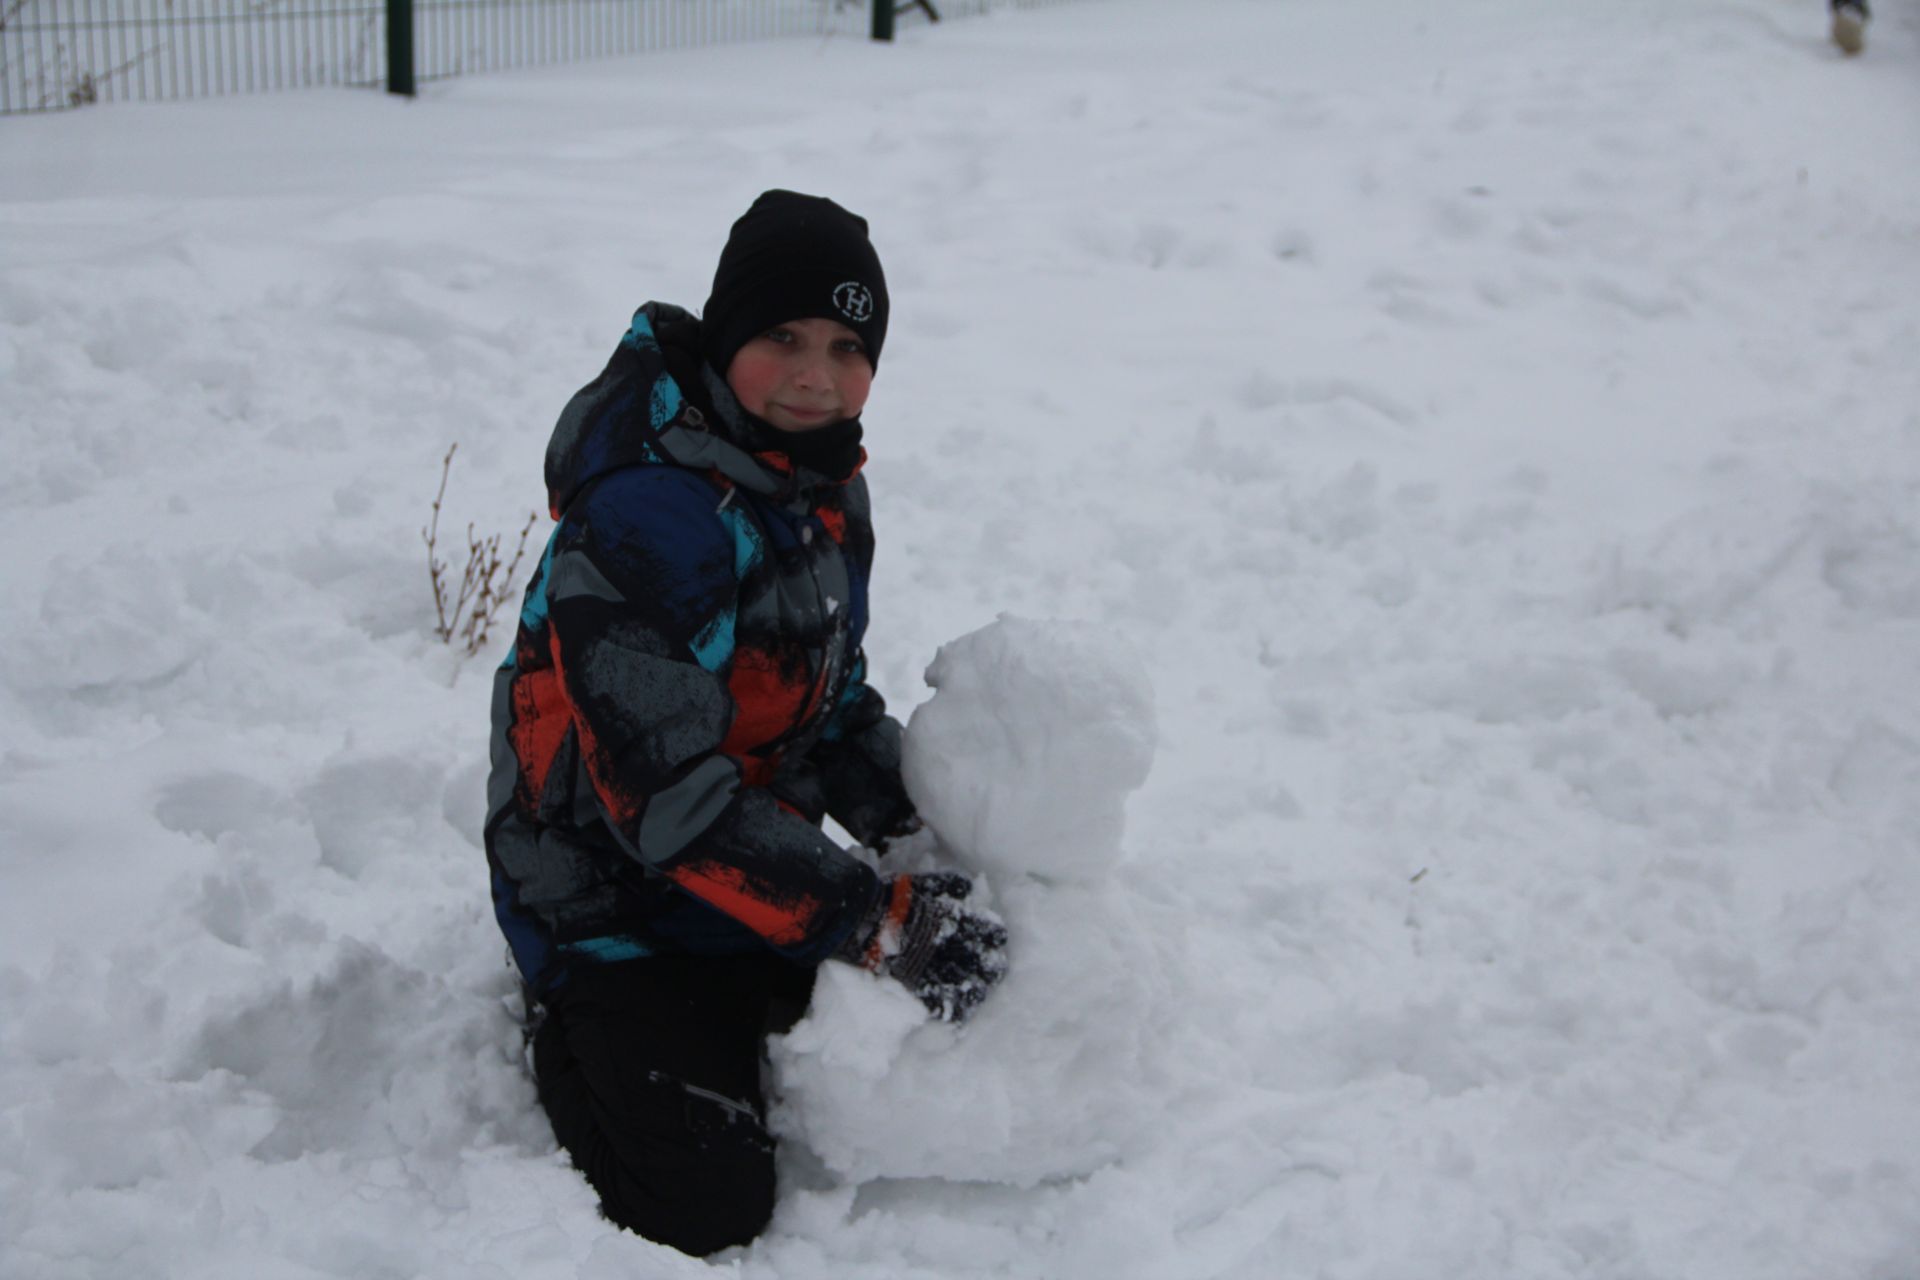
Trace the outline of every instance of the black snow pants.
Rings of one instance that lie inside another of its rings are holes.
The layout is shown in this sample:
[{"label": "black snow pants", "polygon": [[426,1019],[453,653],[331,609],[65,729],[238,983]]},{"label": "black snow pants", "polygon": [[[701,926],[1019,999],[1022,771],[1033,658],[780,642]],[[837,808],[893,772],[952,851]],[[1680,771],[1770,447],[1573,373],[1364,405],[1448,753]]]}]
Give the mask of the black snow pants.
[{"label": "black snow pants", "polygon": [[775,1195],[774,1142],[766,1127],[761,1077],[765,1036],[798,1020],[811,989],[812,972],[769,955],[721,957],[660,956],[575,971],[545,1002],[547,1014],[533,1040],[539,1096],[560,1143],[600,1196],[602,1211],[615,1224],[698,1257],[755,1239],[771,1218]]}]

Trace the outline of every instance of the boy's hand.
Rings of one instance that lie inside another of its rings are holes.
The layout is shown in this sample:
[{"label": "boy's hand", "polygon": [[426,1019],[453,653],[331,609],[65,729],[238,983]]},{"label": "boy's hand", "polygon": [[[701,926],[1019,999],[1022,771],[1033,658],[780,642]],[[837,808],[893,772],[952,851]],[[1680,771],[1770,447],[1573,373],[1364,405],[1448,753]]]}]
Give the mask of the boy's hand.
[{"label": "boy's hand", "polygon": [[898,876],[883,884],[882,892],[871,911],[836,953],[837,957],[895,978],[917,997],[939,1020],[961,1022],[1006,974],[1007,930],[991,912],[965,904],[973,885],[966,876],[948,871]]}]

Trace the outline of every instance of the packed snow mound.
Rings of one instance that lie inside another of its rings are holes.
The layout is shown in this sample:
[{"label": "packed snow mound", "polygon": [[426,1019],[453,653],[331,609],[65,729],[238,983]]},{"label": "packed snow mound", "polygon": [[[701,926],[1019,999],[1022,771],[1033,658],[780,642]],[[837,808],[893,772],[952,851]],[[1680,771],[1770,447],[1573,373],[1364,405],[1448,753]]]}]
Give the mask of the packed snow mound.
[{"label": "packed snow mound", "polygon": [[[929,1021],[918,1001],[897,984],[843,963],[821,966],[807,1018],[770,1046],[777,1082],[776,1130],[805,1144],[835,1174],[856,1184],[878,1178],[933,1178],[1026,1186],[1093,1173],[1138,1144],[1160,1110],[1151,1081],[1167,1079],[1165,1020],[1168,922],[1149,923],[1144,905],[1119,882],[1053,884],[1021,877],[987,899],[1009,929],[1009,976],[961,1026]],[[922,835],[886,859],[905,871],[945,862],[931,837]]]},{"label": "packed snow mound", "polygon": [[1105,875],[1120,858],[1126,796],[1146,781],[1156,737],[1151,680],[1130,647],[1093,625],[1003,617],[940,648],[925,677],[936,693],[911,718],[906,737],[906,780],[930,830],[891,849],[886,868],[905,872],[957,865],[985,876],[978,898],[1005,918],[1010,934],[1010,976],[962,1028],[927,1022],[917,1001],[895,984],[840,964],[822,967],[809,1016],[773,1050],[784,1101],[776,1122],[839,1174],[857,1181],[888,1177],[930,1177],[1031,1186],[1052,1178],[1085,1175],[1116,1157],[1156,1105],[1134,1082],[1151,1078],[1162,972],[1136,899]]},{"label": "packed snow mound", "polygon": [[998,621],[942,646],[925,675],[935,692],[909,719],[904,751],[904,777],[918,809],[957,865],[1001,878],[1028,873],[1056,880],[1099,877],[1119,859],[1126,796],[1147,781],[1157,740],[1152,684],[1141,661],[1124,641],[1092,624],[1034,620],[1002,615]]}]

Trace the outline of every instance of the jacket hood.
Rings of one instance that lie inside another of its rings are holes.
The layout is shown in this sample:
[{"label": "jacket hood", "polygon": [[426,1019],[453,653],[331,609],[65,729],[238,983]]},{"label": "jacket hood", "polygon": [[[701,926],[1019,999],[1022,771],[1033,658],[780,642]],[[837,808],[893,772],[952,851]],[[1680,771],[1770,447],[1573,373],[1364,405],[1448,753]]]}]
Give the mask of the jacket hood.
[{"label": "jacket hood", "polygon": [[717,471],[731,483],[782,502],[800,502],[819,489],[843,484],[852,476],[832,478],[795,464],[782,450],[778,431],[745,413],[723,378],[702,359],[700,321],[680,307],[651,301],[640,308],[602,373],[573,397],[562,411],[547,450],[545,472],[552,516],[557,519],[586,484],[613,471],[635,465],[673,465],[704,472]]}]

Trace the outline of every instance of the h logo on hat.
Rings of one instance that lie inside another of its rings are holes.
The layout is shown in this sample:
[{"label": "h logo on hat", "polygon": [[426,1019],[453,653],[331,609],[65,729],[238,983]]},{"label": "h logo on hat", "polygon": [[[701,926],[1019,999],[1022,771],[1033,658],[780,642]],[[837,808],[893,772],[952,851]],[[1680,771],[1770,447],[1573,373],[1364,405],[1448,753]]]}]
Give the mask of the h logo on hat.
[{"label": "h logo on hat", "polygon": [[874,302],[871,290],[857,281],[848,281],[836,286],[831,297],[835,307],[852,322],[859,323],[869,320],[874,313]]}]

